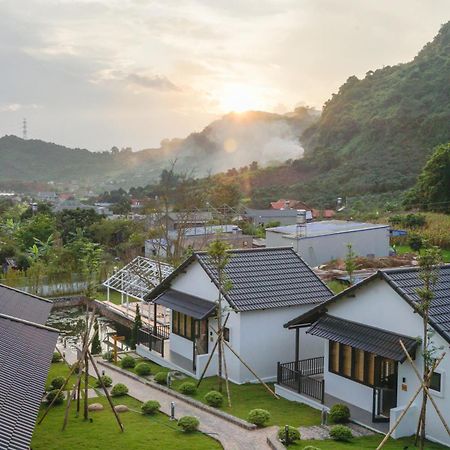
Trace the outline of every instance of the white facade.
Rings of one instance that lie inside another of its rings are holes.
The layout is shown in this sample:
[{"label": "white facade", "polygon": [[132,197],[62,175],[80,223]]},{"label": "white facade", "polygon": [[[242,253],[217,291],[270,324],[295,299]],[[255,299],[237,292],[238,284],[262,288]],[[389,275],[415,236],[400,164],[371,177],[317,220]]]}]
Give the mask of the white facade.
[{"label": "white facade", "polygon": [[[370,256],[381,257],[389,255],[389,226],[374,225],[365,227],[357,227],[350,222],[337,221],[309,222],[304,229],[299,229],[299,234],[293,225],[288,231],[287,227],[279,227],[266,230],[266,247],[292,247],[310,267],[314,267],[328,262],[332,260],[345,258],[348,250],[346,245],[351,244],[354,252],[359,256]],[[333,232],[332,227],[329,232],[325,230],[323,232],[315,230],[316,226],[328,223],[341,225],[342,230]]]}]

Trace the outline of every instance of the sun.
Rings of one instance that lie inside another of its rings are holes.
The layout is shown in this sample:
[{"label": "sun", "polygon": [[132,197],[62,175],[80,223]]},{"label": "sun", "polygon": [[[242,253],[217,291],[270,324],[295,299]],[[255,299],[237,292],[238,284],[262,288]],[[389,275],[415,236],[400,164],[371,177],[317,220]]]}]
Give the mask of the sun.
[{"label": "sun", "polygon": [[237,84],[224,86],[219,95],[219,102],[220,108],[224,113],[233,112],[242,112],[250,110],[258,110],[263,109],[262,100],[256,89],[250,86]]}]

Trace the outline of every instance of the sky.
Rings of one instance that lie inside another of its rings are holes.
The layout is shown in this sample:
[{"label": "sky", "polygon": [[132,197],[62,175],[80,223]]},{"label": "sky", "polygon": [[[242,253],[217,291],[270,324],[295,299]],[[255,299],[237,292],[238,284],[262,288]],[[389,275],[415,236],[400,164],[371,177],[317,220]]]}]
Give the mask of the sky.
[{"label": "sky", "polygon": [[321,107],[350,75],[363,76],[369,70],[411,60],[424,44],[434,37],[442,24],[450,20],[450,0],[444,0],[145,0],[0,0],[0,135],[11,134],[22,135],[22,121],[26,117],[29,137],[97,151],[109,150],[112,146],[131,147],[135,150],[158,146],[163,138],[184,137],[194,131],[198,131],[228,111],[259,110],[284,113],[300,105]]}]

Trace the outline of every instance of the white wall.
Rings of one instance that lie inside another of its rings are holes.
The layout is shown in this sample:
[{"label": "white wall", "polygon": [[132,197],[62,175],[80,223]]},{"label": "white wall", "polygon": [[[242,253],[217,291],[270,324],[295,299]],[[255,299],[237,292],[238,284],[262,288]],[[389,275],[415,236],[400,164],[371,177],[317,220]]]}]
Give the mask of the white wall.
[{"label": "white wall", "polygon": [[281,233],[270,231],[266,231],[266,243],[267,247],[273,247],[290,246],[301,255],[307,264],[313,267],[323,264],[333,259],[345,258],[347,251],[347,244],[351,242],[353,250],[356,254],[361,256],[374,255],[378,257],[389,255],[389,228],[376,228],[378,229],[360,230],[335,234],[311,237],[304,237],[299,240],[285,236]]}]

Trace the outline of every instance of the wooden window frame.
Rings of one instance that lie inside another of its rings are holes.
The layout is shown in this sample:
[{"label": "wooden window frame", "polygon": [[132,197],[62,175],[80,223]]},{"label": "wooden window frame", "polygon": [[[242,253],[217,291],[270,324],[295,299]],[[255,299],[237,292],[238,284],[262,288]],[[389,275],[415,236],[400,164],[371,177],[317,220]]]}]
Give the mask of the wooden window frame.
[{"label": "wooden window frame", "polygon": [[[172,310],[172,333],[183,338],[191,341],[195,341],[195,324],[197,320],[191,316]],[[190,329],[189,337],[187,330]],[[183,326],[180,326],[182,322]],[[183,327],[183,332],[181,331]]]}]

